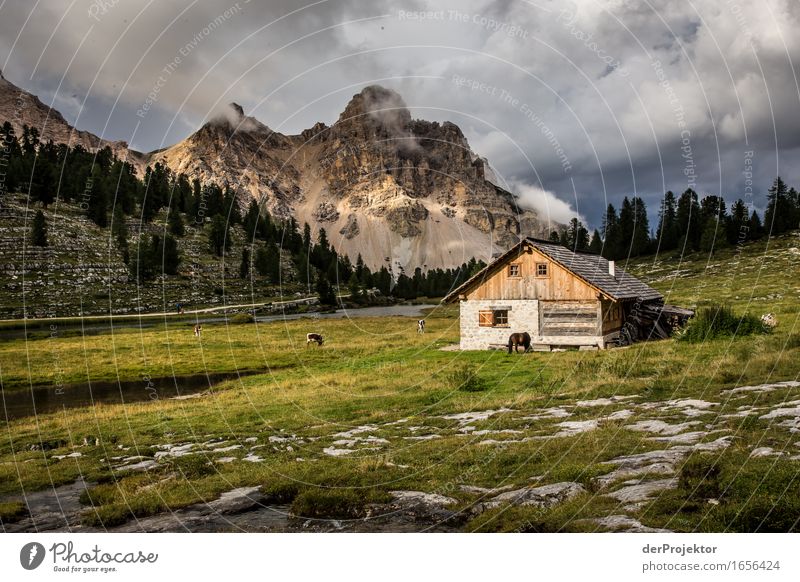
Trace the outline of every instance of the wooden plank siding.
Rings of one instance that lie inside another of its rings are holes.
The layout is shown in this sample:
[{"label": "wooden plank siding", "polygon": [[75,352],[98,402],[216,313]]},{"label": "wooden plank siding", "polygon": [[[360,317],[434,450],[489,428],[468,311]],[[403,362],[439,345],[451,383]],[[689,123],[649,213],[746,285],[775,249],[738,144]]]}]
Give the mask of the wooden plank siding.
[{"label": "wooden plank siding", "polygon": [[613,302],[606,300],[601,301],[602,309],[602,333],[598,335],[604,335],[621,330],[623,320],[623,305],[619,302]]},{"label": "wooden plank siding", "polygon": [[[521,250],[517,257],[511,259],[500,269],[467,294],[467,300],[496,299],[494,300],[536,299],[547,301],[571,300],[578,301],[591,301],[595,307],[599,292],[564,268],[550,260],[535,249]],[[547,264],[547,276],[537,276],[537,264]],[[509,265],[518,265],[518,270],[510,271]],[[515,276],[509,276],[511,271]]]},{"label": "wooden plank siding", "polygon": [[602,335],[597,333],[599,324],[598,309],[599,302],[596,300],[588,302],[544,301],[540,302],[540,324],[541,336],[593,336]]}]

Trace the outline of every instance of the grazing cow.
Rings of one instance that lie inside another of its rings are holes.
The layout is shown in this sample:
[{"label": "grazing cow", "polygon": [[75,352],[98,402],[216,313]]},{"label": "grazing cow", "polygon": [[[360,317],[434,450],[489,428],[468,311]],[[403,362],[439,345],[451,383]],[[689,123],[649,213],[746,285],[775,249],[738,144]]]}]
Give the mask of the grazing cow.
[{"label": "grazing cow", "polygon": [[424,319],[420,319],[419,321],[418,319],[418,326],[417,330],[418,334],[423,334],[425,331],[425,321]]},{"label": "grazing cow", "polygon": [[194,334],[196,337],[200,337],[201,335],[202,329],[202,325],[200,324],[198,324],[194,326]]},{"label": "grazing cow", "polygon": [[324,340],[322,335],[315,333],[308,333],[306,337],[307,337],[307,347],[311,343],[315,343],[319,346],[322,346]]},{"label": "grazing cow", "polygon": [[513,348],[515,353],[518,353],[518,348],[521,344],[523,347],[525,352],[529,351],[531,344],[531,338],[529,332],[524,332],[522,333],[514,333],[510,335],[508,342],[508,353],[511,354]]},{"label": "grazing cow", "polygon": [[773,328],[777,327],[777,319],[773,313],[768,313],[761,316],[761,321],[766,327]]}]

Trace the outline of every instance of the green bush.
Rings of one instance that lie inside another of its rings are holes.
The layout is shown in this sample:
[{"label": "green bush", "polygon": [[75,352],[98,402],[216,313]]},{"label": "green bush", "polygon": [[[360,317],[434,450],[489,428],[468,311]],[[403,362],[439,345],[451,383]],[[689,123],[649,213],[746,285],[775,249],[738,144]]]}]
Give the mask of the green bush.
[{"label": "green bush", "polygon": [[729,306],[722,305],[720,306],[700,308],[689,324],[684,333],[680,335],[680,339],[692,343],[696,343],[723,337],[733,337],[769,333],[770,329],[757,317],[747,314],[740,316],[735,314]]},{"label": "green bush", "polygon": [[255,320],[252,314],[246,313],[238,313],[228,320],[230,324],[245,324],[254,323]]},{"label": "green bush", "polygon": [[486,383],[478,374],[475,366],[468,364],[462,364],[445,375],[445,379],[448,385],[452,389],[456,389],[467,392],[479,392],[487,389]]}]

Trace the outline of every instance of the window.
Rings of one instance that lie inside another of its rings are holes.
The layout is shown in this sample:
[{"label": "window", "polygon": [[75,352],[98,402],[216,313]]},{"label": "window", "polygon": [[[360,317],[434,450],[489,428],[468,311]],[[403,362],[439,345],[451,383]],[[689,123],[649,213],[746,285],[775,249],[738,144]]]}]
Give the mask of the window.
[{"label": "window", "polygon": [[479,311],[479,327],[508,327],[508,309],[495,309],[493,310],[489,310]]},{"label": "window", "polygon": [[520,277],[521,272],[520,265],[521,264],[510,264],[508,268],[508,276],[511,277]]},{"label": "window", "polygon": [[548,264],[546,263],[536,263],[536,276],[539,277],[547,277],[548,275]]}]

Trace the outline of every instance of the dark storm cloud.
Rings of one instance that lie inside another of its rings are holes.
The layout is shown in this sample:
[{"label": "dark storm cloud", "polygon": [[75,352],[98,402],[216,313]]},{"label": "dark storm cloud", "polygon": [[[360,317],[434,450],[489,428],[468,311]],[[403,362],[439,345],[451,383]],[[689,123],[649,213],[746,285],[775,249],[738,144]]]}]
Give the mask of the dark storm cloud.
[{"label": "dark storm cloud", "polygon": [[7,78],[49,100],[77,125],[147,150],[174,144],[232,100],[275,130],[293,134],[320,121],[332,124],[350,97],[367,84],[380,83],[399,91],[415,117],[452,121],[461,126],[476,152],[490,160],[500,181],[561,221],[577,211],[595,226],[606,203],[618,204],[623,195],[643,195],[653,213],[664,188],[679,192],[688,187],[733,198],[744,194],[745,158],[751,151],[757,191],[755,206],[764,207],[763,193],[778,172],[796,186],[800,180],[795,159],[800,140],[797,72],[799,3],[789,0],[773,0],[756,4],[736,0],[584,1],[571,3],[521,0],[429,2],[334,0],[299,5],[289,1],[140,2],[78,1],[68,11],[62,4],[5,4],[0,11],[0,60]]}]

